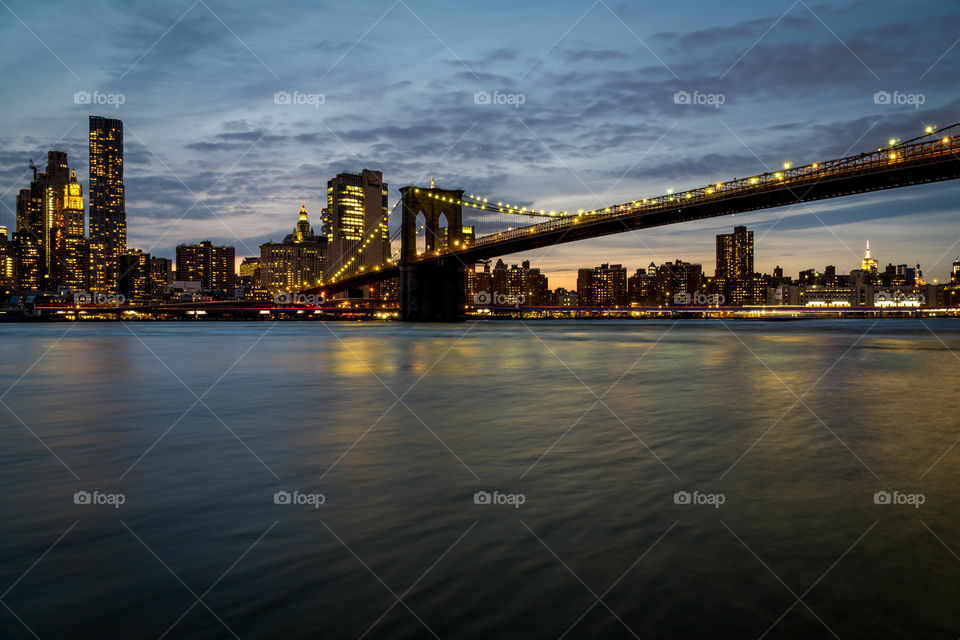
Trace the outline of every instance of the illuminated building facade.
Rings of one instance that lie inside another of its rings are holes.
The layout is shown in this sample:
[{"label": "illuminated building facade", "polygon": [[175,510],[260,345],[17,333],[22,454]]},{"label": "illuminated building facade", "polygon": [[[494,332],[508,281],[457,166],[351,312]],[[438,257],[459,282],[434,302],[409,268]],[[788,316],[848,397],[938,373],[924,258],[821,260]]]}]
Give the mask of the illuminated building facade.
[{"label": "illuminated building facade", "polygon": [[146,300],[151,297],[151,257],[149,253],[145,253],[138,249],[128,249],[120,258],[120,272],[118,286],[119,293],[125,296],[128,301],[134,300],[139,301]]},{"label": "illuminated building facade", "polygon": [[0,226],[0,287],[16,287],[16,276],[14,268],[15,262],[15,245],[8,237],[6,226]]},{"label": "illuminated building facade", "polygon": [[715,276],[736,279],[752,277],[754,273],[754,236],[752,231],[748,231],[745,226],[737,226],[731,234],[720,234],[716,236],[716,267]]},{"label": "illuminated building facade", "polygon": [[39,239],[31,230],[22,230],[14,233],[13,237],[14,241],[15,277],[17,288],[23,291],[40,291],[43,283],[43,262],[42,249]]},{"label": "illuminated building facade", "polygon": [[627,269],[619,264],[603,264],[593,269],[579,269],[577,282],[578,306],[598,307],[627,306]]},{"label": "illuminated building facade", "polygon": [[[90,290],[116,294],[120,272],[119,259],[126,251],[126,231],[125,194],[123,178],[123,124],[121,120],[90,115],[89,124],[89,146],[90,166],[89,203],[91,255],[94,255],[93,244],[97,245],[97,258],[107,261],[102,268],[104,278],[91,279]],[[93,287],[106,287],[102,291]]]},{"label": "illuminated building facade", "polygon": [[326,233],[329,251],[325,279],[341,278],[361,270],[386,263],[391,256],[387,209],[388,186],[383,180],[381,172],[364,169],[361,174],[341,173],[328,182],[327,205],[323,227]]},{"label": "illuminated building facade", "polygon": [[88,285],[87,278],[88,244],[84,236],[84,207],[82,187],[76,177],[76,171],[71,171],[70,181],[64,186],[63,209],[63,214],[65,226],[62,254],[60,262],[64,270],[63,284],[76,291],[85,290]]},{"label": "illuminated building facade", "polygon": [[210,241],[203,241],[198,244],[192,245],[177,245],[176,250],[176,281],[189,281],[200,282],[203,289],[220,292],[227,297],[234,297],[236,288],[235,257],[235,247],[221,246],[213,246]]},{"label": "illuminated building facade", "polygon": [[666,301],[660,297],[657,279],[657,268],[652,261],[647,269],[642,268],[638,268],[634,274],[628,278],[628,300],[631,305],[642,306],[656,306],[666,304]]},{"label": "illuminated building facade", "polygon": [[520,265],[511,265],[508,269],[503,261],[499,260],[492,273],[489,292],[508,296],[512,300],[520,301],[525,305],[536,306],[550,304],[550,295],[547,277],[541,273],[540,268],[531,268],[529,261],[525,261]]},{"label": "illuminated building facade", "polygon": [[308,214],[304,202],[301,207],[297,224],[291,234],[287,235],[281,243],[266,243],[260,246],[261,255],[258,264],[260,285],[271,293],[283,291],[296,292],[320,284],[326,267],[328,243],[326,238],[316,235],[308,220]]},{"label": "illuminated building facade", "polygon": [[867,239],[865,256],[862,262],[861,268],[864,272],[868,272],[876,274],[878,270],[878,261],[874,258],[871,255],[869,244],[869,240]]},{"label": "illuminated building facade", "polygon": [[754,271],[754,234],[743,226],[737,226],[731,234],[720,234],[716,236],[716,272],[711,284],[712,292],[722,296],[727,306],[739,306],[764,303],[766,299],[766,282],[761,278],[757,277]]},{"label": "illuminated building facade", "polygon": [[[51,150],[48,154],[45,172],[39,174],[36,167],[31,164],[34,176],[29,189],[21,190],[17,198],[17,231],[22,233],[19,237],[33,236],[25,248],[25,255],[32,255],[34,245],[39,248],[41,257],[39,266],[40,290],[55,290],[61,285],[67,283],[69,270],[64,261],[67,235],[65,212],[67,186],[69,177],[66,152]],[[31,272],[32,265],[24,271]],[[82,203],[81,199],[81,221],[82,217]]]},{"label": "illuminated building facade", "polygon": [[173,284],[173,261],[167,258],[157,257],[150,257],[150,297],[157,300],[162,299],[167,286]]}]

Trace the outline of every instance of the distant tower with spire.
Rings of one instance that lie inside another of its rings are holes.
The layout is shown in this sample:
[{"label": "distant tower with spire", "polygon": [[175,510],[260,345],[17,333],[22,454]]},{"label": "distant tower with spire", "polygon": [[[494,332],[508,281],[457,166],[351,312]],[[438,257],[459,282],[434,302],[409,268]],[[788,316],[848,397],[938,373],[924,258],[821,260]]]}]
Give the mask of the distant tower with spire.
[{"label": "distant tower with spire", "polygon": [[861,267],[863,271],[867,272],[867,271],[875,273],[878,271],[878,261],[871,256],[869,239],[866,243],[866,252]]}]

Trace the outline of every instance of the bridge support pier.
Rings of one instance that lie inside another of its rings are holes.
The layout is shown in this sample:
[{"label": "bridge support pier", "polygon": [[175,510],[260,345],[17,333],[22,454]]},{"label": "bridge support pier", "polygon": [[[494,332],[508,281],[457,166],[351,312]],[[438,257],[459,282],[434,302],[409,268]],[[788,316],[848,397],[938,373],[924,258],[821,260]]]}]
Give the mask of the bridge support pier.
[{"label": "bridge support pier", "polygon": [[[441,256],[422,260],[416,246],[417,216],[422,213],[425,219],[426,242],[424,252],[426,256],[442,248],[444,243],[458,245],[463,240],[462,204],[463,191],[408,186],[400,189],[402,197],[402,207],[400,273],[400,316],[403,321],[416,322],[456,322],[465,320],[466,272],[464,263],[456,256]],[[440,217],[447,219],[446,237],[440,237]]]},{"label": "bridge support pier", "polygon": [[400,266],[400,313],[402,321],[415,322],[457,322],[465,320],[466,273],[463,265],[457,258],[451,257],[422,264],[409,264]]}]

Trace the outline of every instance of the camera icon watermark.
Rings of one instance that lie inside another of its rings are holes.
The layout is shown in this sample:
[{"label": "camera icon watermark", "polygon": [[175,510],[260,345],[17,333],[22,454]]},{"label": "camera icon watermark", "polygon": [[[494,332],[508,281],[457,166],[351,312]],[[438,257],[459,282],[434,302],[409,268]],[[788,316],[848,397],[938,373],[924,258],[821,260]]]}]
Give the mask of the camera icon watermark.
[{"label": "camera icon watermark", "polygon": [[681,90],[674,93],[673,98],[674,104],[681,105],[701,105],[712,106],[717,109],[726,102],[725,94],[719,93],[702,93],[698,91],[689,92]]},{"label": "camera icon watermark", "polygon": [[881,505],[905,505],[912,506],[917,509],[925,502],[925,494],[920,493],[912,494],[901,493],[897,491],[890,492],[882,490],[874,493],[873,498],[874,504]]},{"label": "camera icon watermark", "polygon": [[474,504],[479,505],[510,505],[517,509],[526,502],[526,498],[524,494],[520,493],[502,493],[498,491],[489,492],[481,490],[474,493],[473,498]]},{"label": "camera icon watermark", "polygon": [[86,305],[109,306],[119,306],[126,303],[126,297],[122,294],[104,294],[100,293],[92,294],[88,292],[83,291],[74,293],[73,301],[75,305],[81,306]]},{"label": "camera icon watermark", "polygon": [[100,105],[118,107],[126,102],[126,98],[124,94],[120,93],[101,93],[98,91],[91,92],[87,91],[78,91],[73,96],[74,104],[81,105]]},{"label": "camera icon watermark", "polygon": [[698,491],[689,492],[682,490],[674,493],[673,500],[674,504],[679,505],[707,505],[712,506],[717,509],[727,501],[724,493],[702,493]]},{"label": "camera icon watermark", "polygon": [[691,293],[682,291],[674,294],[674,304],[680,306],[690,305],[705,306],[716,306],[723,305],[726,297],[722,294],[707,294],[700,292]]},{"label": "camera icon watermark", "polygon": [[479,291],[474,294],[473,298],[476,305],[481,306],[488,306],[492,305],[501,306],[511,306],[518,308],[526,302],[526,295],[503,294],[498,292]]},{"label": "camera icon watermark", "polygon": [[274,294],[273,298],[274,304],[281,305],[294,305],[319,306],[325,301],[324,298],[316,294],[305,294],[297,292],[280,291]]},{"label": "camera icon watermark", "polygon": [[526,102],[526,96],[522,93],[506,93],[498,91],[491,92],[485,91],[479,91],[474,94],[474,104],[479,105],[509,105],[517,109]]},{"label": "camera icon watermark", "polygon": [[904,93],[897,91],[890,92],[886,91],[877,91],[873,97],[874,104],[879,105],[908,106],[912,106],[917,109],[926,102],[925,94],[919,93]]},{"label": "camera icon watermark", "polygon": [[82,490],[74,493],[73,498],[74,504],[81,505],[105,505],[112,506],[117,509],[126,502],[126,498],[124,494],[120,493],[105,493],[98,491],[89,492]]},{"label": "camera icon watermark", "polygon": [[292,492],[282,490],[274,493],[273,498],[274,505],[295,505],[300,506],[307,505],[317,509],[326,502],[326,498],[324,494],[320,493],[305,493],[295,490]]},{"label": "camera icon watermark", "polygon": [[325,95],[320,93],[302,93],[298,91],[289,92],[287,91],[279,91],[274,93],[273,101],[275,105],[312,106],[317,110],[321,105],[325,104]]}]

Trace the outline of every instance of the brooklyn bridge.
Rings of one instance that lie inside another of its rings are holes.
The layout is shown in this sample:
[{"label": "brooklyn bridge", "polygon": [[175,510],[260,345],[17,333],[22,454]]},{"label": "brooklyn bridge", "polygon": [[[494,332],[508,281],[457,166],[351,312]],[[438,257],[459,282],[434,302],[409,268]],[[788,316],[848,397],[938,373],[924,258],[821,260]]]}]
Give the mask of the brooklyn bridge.
[{"label": "brooklyn bridge", "polygon": [[[466,271],[477,261],[560,244],[665,225],[960,178],[960,122],[905,141],[891,140],[889,145],[870,152],[768,172],[592,210],[574,212],[534,210],[467,194],[461,189],[414,186],[401,187],[400,216],[400,259],[371,267],[343,264],[329,281],[304,293],[329,295],[357,290],[386,279],[399,278],[400,319],[407,321],[457,321],[465,319]],[[464,208],[476,210],[480,216],[506,216],[517,219],[534,218],[540,221],[473,237],[464,230]]]}]

